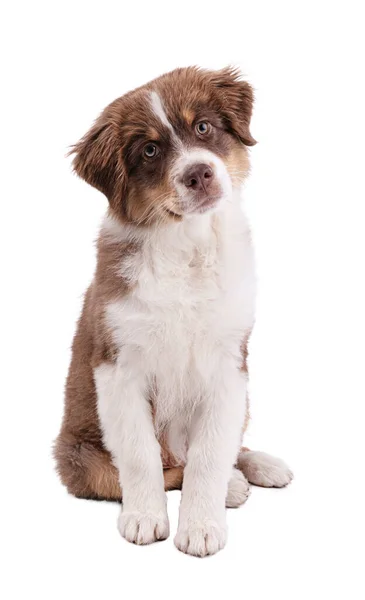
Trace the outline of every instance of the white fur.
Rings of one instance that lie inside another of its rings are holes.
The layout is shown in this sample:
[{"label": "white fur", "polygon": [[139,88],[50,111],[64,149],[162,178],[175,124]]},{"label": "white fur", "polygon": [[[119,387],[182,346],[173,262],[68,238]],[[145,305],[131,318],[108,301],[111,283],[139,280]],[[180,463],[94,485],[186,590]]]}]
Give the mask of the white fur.
[{"label": "white fur", "polygon": [[[146,230],[120,226],[120,240],[140,241],[142,250],[120,266],[119,275],[128,278],[133,285],[130,294],[106,306],[106,319],[120,353],[114,366],[104,364],[95,370],[99,413],[106,447],[110,450],[119,470],[123,496],[123,510],[119,523],[120,532],[129,540],[146,543],[169,534],[159,446],[156,437],[165,434],[176,457],[185,468],[179,527],[174,543],[185,552],[201,555],[213,553],[223,547],[226,538],[225,505],[230,477],[238,451],[246,407],[246,376],[239,368],[242,361],[240,345],[253,324],[255,288],[253,257],[248,226],[241,209],[239,195],[226,183],[224,168],[214,156],[213,163],[218,171],[225,191],[216,211],[200,215],[190,214],[181,221]],[[116,241],[118,225],[110,216],[104,222],[102,234]],[[236,481],[236,503],[247,494],[247,483],[243,478],[240,483]],[[152,398],[155,409],[153,426],[149,402]],[[196,160],[190,155],[180,160]]]},{"label": "white fur", "polygon": [[247,478],[249,482],[262,487],[283,487],[289,484],[293,477],[293,474],[284,461],[279,458],[274,457],[266,453],[258,451],[243,451],[238,455],[237,465]]},{"label": "white fur", "polygon": [[170,129],[171,132],[174,132],[173,128],[171,124],[168,119],[162,104],[161,98],[155,90],[150,93],[150,100],[152,109],[154,113],[165,126]]}]

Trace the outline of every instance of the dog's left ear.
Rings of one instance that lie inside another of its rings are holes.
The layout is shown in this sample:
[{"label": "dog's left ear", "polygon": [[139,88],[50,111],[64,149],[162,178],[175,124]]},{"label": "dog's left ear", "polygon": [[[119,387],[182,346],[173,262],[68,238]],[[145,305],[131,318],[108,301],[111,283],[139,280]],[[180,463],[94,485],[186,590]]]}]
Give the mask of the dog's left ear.
[{"label": "dog's left ear", "polygon": [[212,83],[219,91],[221,106],[221,113],[229,130],[241,140],[241,142],[247,146],[252,146],[257,143],[250,133],[250,124],[254,99],[253,89],[247,82],[240,79],[240,74],[238,70],[230,67],[228,67],[214,73],[213,72]]}]

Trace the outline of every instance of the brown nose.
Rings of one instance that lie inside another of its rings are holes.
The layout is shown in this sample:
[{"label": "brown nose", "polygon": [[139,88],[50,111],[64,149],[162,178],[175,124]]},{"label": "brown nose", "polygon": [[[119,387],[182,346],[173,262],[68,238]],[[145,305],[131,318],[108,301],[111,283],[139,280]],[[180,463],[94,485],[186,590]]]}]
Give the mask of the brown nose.
[{"label": "brown nose", "polygon": [[186,187],[191,189],[195,191],[207,191],[214,177],[213,171],[211,167],[206,164],[196,164],[186,170],[183,176],[183,182]]}]

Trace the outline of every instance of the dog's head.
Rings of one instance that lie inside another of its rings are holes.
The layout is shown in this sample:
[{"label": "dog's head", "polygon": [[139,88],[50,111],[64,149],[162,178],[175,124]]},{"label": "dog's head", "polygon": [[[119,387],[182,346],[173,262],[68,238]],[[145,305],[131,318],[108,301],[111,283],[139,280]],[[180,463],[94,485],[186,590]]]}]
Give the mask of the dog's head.
[{"label": "dog's head", "polygon": [[239,72],[229,68],[218,71],[205,71],[192,66],[168,73],[112,102],[103,112],[91,129],[74,147],[74,168],[77,174],[106,195],[114,214],[125,221],[144,225],[163,219],[180,219],[189,214],[203,213],[220,205],[242,181],[248,172],[247,146],[256,144],[249,130],[254,93],[248,83],[239,79]]}]

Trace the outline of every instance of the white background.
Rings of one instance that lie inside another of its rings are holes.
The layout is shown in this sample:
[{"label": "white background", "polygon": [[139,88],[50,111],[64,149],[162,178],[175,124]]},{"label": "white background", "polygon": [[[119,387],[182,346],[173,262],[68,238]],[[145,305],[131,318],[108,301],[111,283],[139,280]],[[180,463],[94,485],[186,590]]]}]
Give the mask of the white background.
[{"label": "white background", "polygon": [[[210,2],[33,2],[4,2],[1,17],[1,237],[1,520],[0,537],[4,550],[2,583],[4,598],[144,598],[227,598],[233,594],[243,599],[363,598],[364,534],[364,306],[364,212],[365,108],[364,79],[364,23],[360,2],[225,1],[221,4]],[[166,542],[143,548],[130,545],[119,536],[116,526],[118,505],[77,500],[67,495],[53,471],[50,445],[57,434],[62,415],[63,387],[70,356],[70,346],[84,291],[92,276],[95,260],[93,242],[107,202],[104,197],[71,174],[70,160],[65,158],[68,146],[77,141],[107,103],[130,89],[170,69],[191,64],[217,69],[231,63],[240,67],[257,91],[252,133],[260,143],[252,149],[252,174],[244,192],[257,250],[259,285],[257,320],[250,353],[252,420],[245,444],[283,457],[295,471],[295,481],[285,490],[254,489],[245,507],[228,513],[229,539],[226,549],[213,557],[201,560],[179,554],[172,542],[177,523],[179,492],[168,494],[172,536]]]}]

